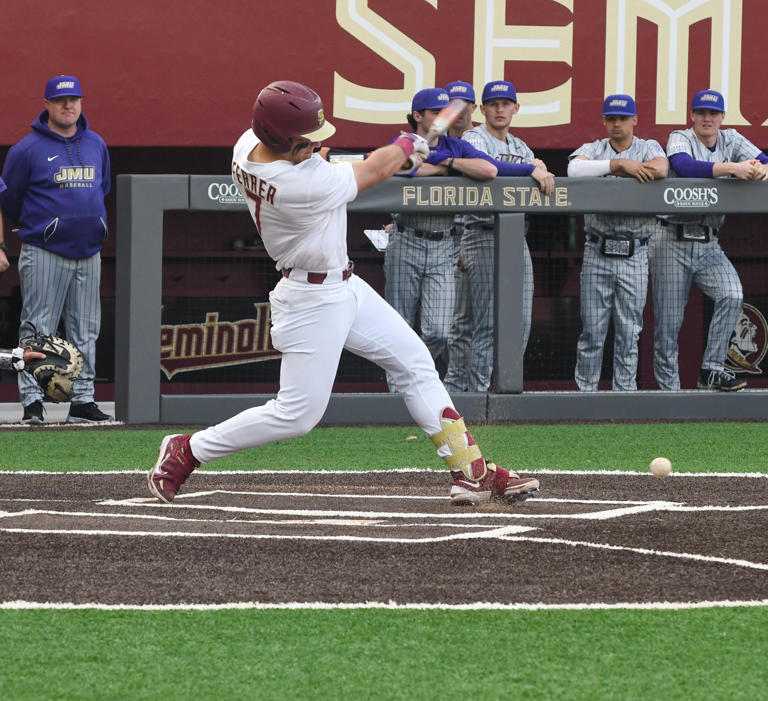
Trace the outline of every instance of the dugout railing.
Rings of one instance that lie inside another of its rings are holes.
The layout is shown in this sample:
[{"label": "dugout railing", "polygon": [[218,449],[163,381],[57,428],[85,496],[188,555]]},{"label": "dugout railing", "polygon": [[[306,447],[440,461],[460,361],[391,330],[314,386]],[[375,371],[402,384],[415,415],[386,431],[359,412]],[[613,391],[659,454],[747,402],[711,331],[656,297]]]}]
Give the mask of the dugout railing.
[{"label": "dugout railing", "polygon": [[[482,183],[463,178],[392,179],[379,187],[363,192],[348,208],[350,212],[414,212],[429,209],[435,212],[488,212],[497,218],[494,391],[486,394],[467,393],[454,396],[458,408],[471,422],[582,420],[768,419],[768,390],[749,390],[733,394],[701,391],[571,392],[523,392],[522,307],[509,300],[522,300],[523,247],[526,214],[641,213],[768,213],[768,190],[764,183],[721,180],[668,179],[640,185],[631,179],[557,178],[553,195],[544,198],[529,178],[500,178]],[[127,423],[210,424],[268,400],[273,394],[162,394],[159,364],[162,293],[163,219],[168,210],[245,212],[245,202],[232,194],[230,176],[150,175],[120,175],[117,179],[116,288],[116,331],[115,370],[115,409],[117,418]],[[407,423],[411,421],[399,394],[333,394],[322,422],[326,424]]]}]

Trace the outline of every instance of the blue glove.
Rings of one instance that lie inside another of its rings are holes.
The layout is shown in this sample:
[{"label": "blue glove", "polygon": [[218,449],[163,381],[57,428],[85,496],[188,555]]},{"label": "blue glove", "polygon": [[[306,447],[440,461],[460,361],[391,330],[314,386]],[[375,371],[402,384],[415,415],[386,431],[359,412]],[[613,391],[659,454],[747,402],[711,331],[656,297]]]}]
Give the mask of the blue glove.
[{"label": "blue glove", "polygon": [[433,151],[431,149],[430,153],[426,160],[424,161],[433,165],[440,165],[444,161],[448,160],[454,155],[448,150],[443,150],[437,149]]}]

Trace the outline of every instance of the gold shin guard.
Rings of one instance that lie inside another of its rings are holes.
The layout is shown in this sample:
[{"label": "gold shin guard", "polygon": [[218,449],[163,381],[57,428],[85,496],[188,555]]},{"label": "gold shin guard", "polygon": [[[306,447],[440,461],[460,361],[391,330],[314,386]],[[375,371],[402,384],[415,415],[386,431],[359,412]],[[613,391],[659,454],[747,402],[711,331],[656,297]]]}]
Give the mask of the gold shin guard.
[{"label": "gold shin guard", "polygon": [[447,445],[452,454],[443,457],[451,471],[461,471],[469,480],[481,480],[485,475],[487,470],[485,461],[480,450],[468,432],[463,418],[450,408],[445,408],[441,413],[440,421],[442,430],[430,437],[437,449]]}]

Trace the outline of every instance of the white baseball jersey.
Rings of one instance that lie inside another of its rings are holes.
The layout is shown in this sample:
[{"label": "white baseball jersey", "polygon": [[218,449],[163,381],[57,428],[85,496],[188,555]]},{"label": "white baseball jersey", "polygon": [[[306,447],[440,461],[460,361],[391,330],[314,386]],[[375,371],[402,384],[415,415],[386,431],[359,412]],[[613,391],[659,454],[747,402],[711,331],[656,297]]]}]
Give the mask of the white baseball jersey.
[{"label": "white baseball jersey", "polygon": [[268,254],[275,261],[277,269],[294,268],[318,272],[341,269],[347,266],[347,218],[346,205],[356,197],[358,192],[355,176],[350,162],[331,164],[316,154],[298,165],[284,159],[269,163],[254,163],[247,158],[260,141],[249,128],[240,138],[233,150],[232,177],[235,184],[244,196],[251,215],[259,231]]},{"label": "white baseball jersey", "polygon": [[[733,129],[723,129],[719,131],[715,145],[712,150],[699,140],[695,133],[693,127],[685,130],[676,130],[670,134],[667,144],[667,157],[677,154],[687,154],[695,160],[714,163],[727,162],[740,162],[755,158],[761,151],[747,139]],[[674,223],[698,223],[720,229],[725,219],[724,215],[671,215],[663,218]]]},{"label": "white baseball jersey", "polygon": [[[487,154],[498,161],[517,163],[530,163],[536,156],[523,140],[508,133],[504,141],[497,138],[488,130],[487,125],[483,123],[464,132],[461,138],[477,149]],[[493,217],[468,214],[465,218],[465,224],[481,221],[492,221]]]},{"label": "white baseball jersey", "polygon": [[[583,145],[570,154],[569,161],[581,155],[590,160],[609,160],[623,158],[642,162],[646,162],[657,157],[665,157],[665,153],[658,141],[641,139],[635,136],[630,145],[625,151],[617,152],[612,146],[609,138],[600,139]],[[585,227],[588,232],[601,236],[623,233],[635,238],[648,238],[655,232],[658,226],[655,216],[620,215],[608,214],[585,214]],[[607,177],[619,177],[608,175]]]}]

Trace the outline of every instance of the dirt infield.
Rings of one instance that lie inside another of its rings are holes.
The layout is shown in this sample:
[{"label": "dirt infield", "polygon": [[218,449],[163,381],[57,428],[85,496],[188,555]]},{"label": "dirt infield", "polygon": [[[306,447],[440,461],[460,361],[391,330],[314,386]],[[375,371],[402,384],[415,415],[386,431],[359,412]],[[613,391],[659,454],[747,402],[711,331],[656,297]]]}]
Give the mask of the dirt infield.
[{"label": "dirt infield", "polygon": [[238,602],[389,602],[457,605],[481,602],[568,604],[768,600],[768,477],[674,475],[661,481],[645,475],[597,474],[544,474],[540,495],[519,506],[451,507],[445,473],[414,471],[351,473],[227,473],[196,471],[172,506],[149,497],[142,474],[0,474],[0,603],[13,601],[118,604],[214,604]]}]

